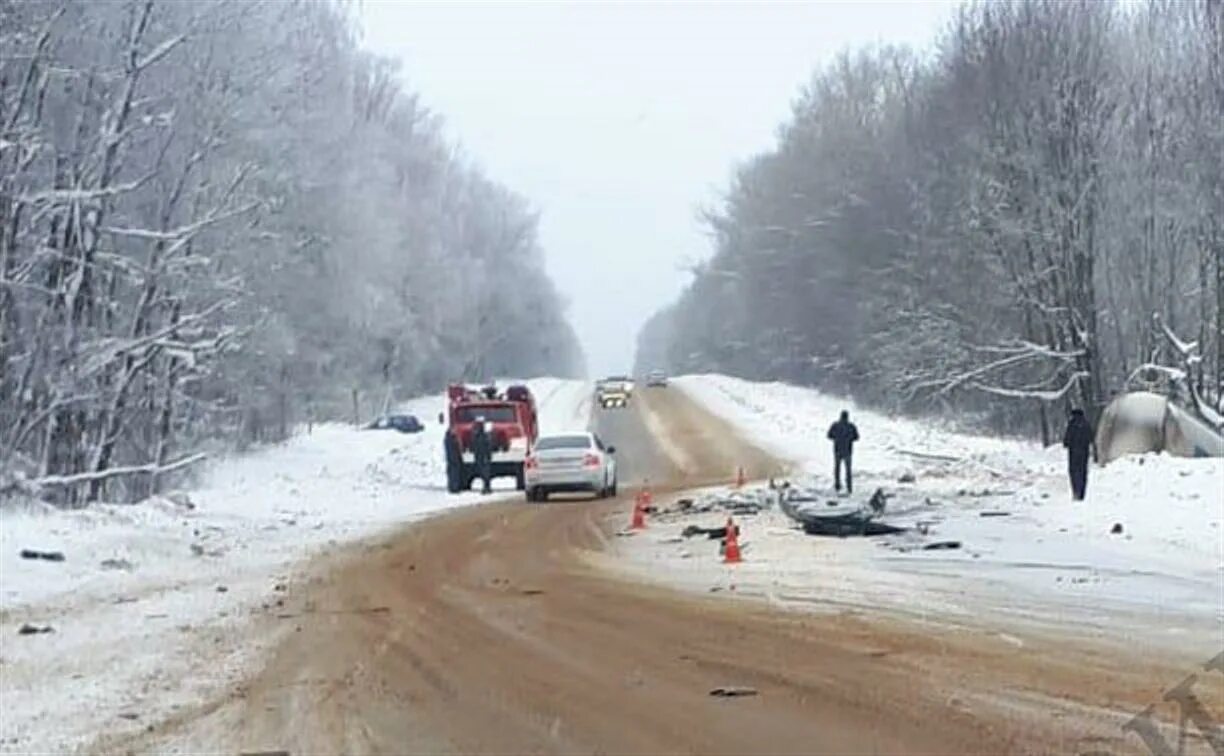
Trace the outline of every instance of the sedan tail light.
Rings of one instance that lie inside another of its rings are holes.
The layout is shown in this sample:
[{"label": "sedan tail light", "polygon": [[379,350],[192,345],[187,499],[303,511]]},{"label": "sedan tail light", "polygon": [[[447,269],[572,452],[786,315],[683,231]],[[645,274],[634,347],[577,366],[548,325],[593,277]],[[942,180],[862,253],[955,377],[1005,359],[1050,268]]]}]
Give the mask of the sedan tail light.
[{"label": "sedan tail light", "polygon": [[531,456],[527,456],[525,460],[525,469],[538,469],[538,462],[536,458]]},{"label": "sedan tail light", "polygon": [[601,465],[602,461],[599,455],[591,453],[587,453],[584,458],[584,467],[598,467]]}]

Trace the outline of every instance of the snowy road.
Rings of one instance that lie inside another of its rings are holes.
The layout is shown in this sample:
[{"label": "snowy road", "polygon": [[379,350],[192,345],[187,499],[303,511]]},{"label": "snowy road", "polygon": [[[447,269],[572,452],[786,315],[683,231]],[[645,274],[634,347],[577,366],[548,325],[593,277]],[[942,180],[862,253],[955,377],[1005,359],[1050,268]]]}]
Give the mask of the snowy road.
[{"label": "snowy road", "polygon": [[[1067,613],[1059,626],[1015,621],[1003,633],[976,603],[1000,592],[972,593],[953,565],[883,566],[866,551],[858,561],[762,516],[744,522],[749,561],[732,569],[719,564],[715,541],[678,555],[674,526],[656,520],[644,535],[611,537],[628,520],[628,501],[473,506],[405,528],[432,509],[481,501],[474,495],[452,500],[440,492],[439,428],[413,438],[332,428],[277,449],[222,464],[185,512],[168,503],[47,517],[4,515],[4,567],[20,567],[19,580],[4,572],[1,659],[4,751],[174,752],[287,750],[293,753],[516,752],[959,752],[1136,750],[1120,726],[1200,664],[1198,638],[1179,648],[1146,623],[1102,633]],[[628,411],[595,414],[594,427],[619,450],[627,495],[636,481],[650,478],[661,502],[692,486],[726,485],[740,466],[753,478],[799,466],[763,451],[765,437],[794,449],[797,437],[782,422],[765,431],[694,390],[644,392]],[[545,429],[582,428],[590,412],[589,386],[540,382]],[[714,383],[725,399],[767,418],[770,402]],[[17,545],[65,550],[63,563],[15,561]],[[885,449],[865,447],[863,476],[893,474]],[[727,702],[706,695],[711,688],[750,685],[759,696]],[[1224,706],[1224,691],[1206,687],[1197,693],[1214,712]],[[54,634],[18,637],[21,622],[52,624]],[[997,470],[1012,454],[1004,443],[981,462]],[[437,413],[436,399],[412,407],[427,420]],[[688,596],[652,587],[649,582],[690,589]],[[100,558],[131,563],[102,569]],[[946,577],[944,596],[928,587]]]}]

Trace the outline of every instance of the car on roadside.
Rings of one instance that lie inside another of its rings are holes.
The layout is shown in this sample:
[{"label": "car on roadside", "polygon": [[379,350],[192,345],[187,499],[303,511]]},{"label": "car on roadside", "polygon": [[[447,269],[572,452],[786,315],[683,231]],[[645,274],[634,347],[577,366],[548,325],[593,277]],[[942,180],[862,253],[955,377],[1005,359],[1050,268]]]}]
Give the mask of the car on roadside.
[{"label": "car on roadside", "polygon": [[664,388],[668,386],[669,382],[668,378],[665,372],[661,370],[652,370],[648,375],[646,381],[647,388]]},{"label": "car on roadside", "polygon": [[375,430],[394,430],[404,433],[413,434],[422,432],[425,428],[418,418],[412,415],[402,414],[393,414],[379,417],[366,426],[366,429]]},{"label": "car on roadside", "polygon": [[617,474],[614,447],[605,445],[597,434],[585,431],[540,435],[525,462],[526,499],[535,502],[546,501],[549,495],[557,493],[591,492],[597,499],[617,495]]}]

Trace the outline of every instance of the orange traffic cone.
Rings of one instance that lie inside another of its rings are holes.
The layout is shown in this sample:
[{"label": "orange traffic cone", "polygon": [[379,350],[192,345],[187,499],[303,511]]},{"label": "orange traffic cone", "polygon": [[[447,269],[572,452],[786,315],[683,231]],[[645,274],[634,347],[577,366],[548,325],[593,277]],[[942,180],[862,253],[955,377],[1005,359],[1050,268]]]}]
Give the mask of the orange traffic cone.
[{"label": "orange traffic cone", "polygon": [[724,541],[724,557],[723,562],[728,564],[741,563],[742,559],[738,541],[738,528],[734,523],[731,517],[728,517],[726,528],[726,535]]},{"label": "orange traffic cone", "polygon": [[646,492],[639,492],[635,499],[631,523],[630,528],[634,530],[641,530],[646,528],[645,515],[646,502],[649,496]]},{"label": "orange traffic cone", "polygon": [[741,488],[745,485],[746,481],[745,473],[744,469],[741,465],[738,469],[736,478],[735,483],[735,488]]}]

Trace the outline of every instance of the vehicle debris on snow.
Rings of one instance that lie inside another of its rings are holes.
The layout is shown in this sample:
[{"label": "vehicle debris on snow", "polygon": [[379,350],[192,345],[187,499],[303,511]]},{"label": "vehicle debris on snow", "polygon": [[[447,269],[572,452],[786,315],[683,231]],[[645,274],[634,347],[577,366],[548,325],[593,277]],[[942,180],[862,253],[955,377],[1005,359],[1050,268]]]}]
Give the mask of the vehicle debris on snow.
[{"label": "vehicle debris on snow", "polygon": [[29,549],[22,549],[19,556],[23,559],[32,560],[40,560],[58,562],[66,561],[63,553],[58,551],[41,551]]},{"label": "vehicle debris on snow", "polygon": [[[904,529],[876,521],[875,518],[885,510],[888,497],[882,489],[876,489],[866,505],[856,505],[838,500],[826,500],[827,491],[818,488],[788,486],[782,489],[778,500],[781,511],[800,525],[808,535],[846,536],[857,535],[862,536],[885,535],[902,532]],[[822,499],[826,499],[823,509],[819,504]]]}]

